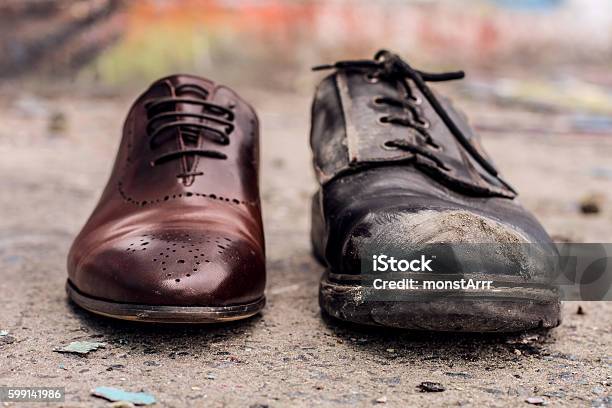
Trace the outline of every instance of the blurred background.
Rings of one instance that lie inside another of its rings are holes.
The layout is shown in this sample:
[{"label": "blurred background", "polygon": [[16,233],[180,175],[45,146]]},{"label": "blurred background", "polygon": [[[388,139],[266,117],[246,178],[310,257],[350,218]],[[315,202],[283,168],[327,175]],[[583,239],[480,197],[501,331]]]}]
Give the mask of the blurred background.
[{"label": "blurred background", "polygon": [[311,66],[344,58],[365,58],[381,48],[389,48],[405,56],[413,65],[431,69],[464,68],[470,76],[459,88],[467,97],[530,105],[535,108],[564,110],[589,115],[575,118],[571,125],[578,130],[609,132],[612,126],[605,116],[612,114],[610,64],[612,60],[612,3],[607,0],[387,0],[182,0],[4,0],[0,6],[0,77],[3,87],[13,88],[16,81],[29,90],[58,88],[109,95],[131,92],[168,73],[186,72],[204,75],[234,86],[285,92],[310,93],[319,77],[309,72]]},{"label": "blurred background", "polygon": [[[564,304],[564,323],[543,346],[538,336],[492,344],[434,336],[422,338],[361,334],[322,323],[317,302],[317,285],[323,268],[311,259],[309,238],[309,201],[316,188],[308,144],[310,104],[315,85],[326,73],[311,73],[310,66],[346,58],[370,58],[380,47],[395,50],[417,68],[431,70],[465,69],[466,80],[431,85],[436,91],[452,97],[467,114],[504,177],[518,189],[520,202],[535,214],[556,241],[612,243],[612,0],[77,0],[1,0],[0,5],[0,337],[0,356],[7,355],[0,367],[0,384],[67,386],[69,406],[107,406],[89,396],[89,389],[103,384],[153,392],[164,406],[202,406],[202,398],[247,406],[368,405],[388,401],[394,405],[479,406],[517,406],[530,396],[543,394],[555,404],[606,406],[610,400],[610,302]],[[73,239],[93,209],[110,173],[125,116],[134,98],[154,79],[176,72],[196,73],[233,87],[256,107],[261,123],[261,181],[268,264],[267,308],[258,324],[187,332],[144,330],[98,319],[69,307],[63,293],[66,254]],[[92,339],[109,343],[107,351],[90,358],[70,359],[51,350],[70,341]],[[444,382],[448,391],[432,396],[417,392],[416,385],[423,380]]]},{"label": "blurred background", "polygon": [[417,65],[436,66],[459,66],[482,72],[536,71],[550,80],[561,80],[577,74],[589,84],[610,85],[609,65],[612,58],[612,3],[606,0],[393,0],[182,0],[4,0],[0,6],[0,77],[5,78],[25,78],[55,81],[59,78],[83,84],[109,87],[127,85],[138,87],[168,72],[185,71],[203,73],[233,84],[292,90],[313,84],[307,67],[322,61],[369,56],[379,48],[386,47],[401,53]]},{"label": "blurred background", "polygon": [[[310,72],[310,66],[350,58],[369,58],[381,47],[401,53],[413,66],[428,70],[465,69],[467,80],[434,86],[441,92],[453,96],[464,109],[500,167],[521,190],[526,201],[554,233],[571,240],[612,240],[612,232],[601,216],[612,218],[607,206],[612,177],[610,146],[612,133],[612,2],[606,0],[299,0],[5,0],[0,3],[0,148],[5,155],[5,171],[32,171],[32,178],[49,171],[58,172],[58,183],[74,183],[83,172],[74,170],[79,164],[98,171],[93,179],[82,175],[86,196],[93,200],[104,181],[119,139],[122,121],[132,101],[151,81],[174,72],[198,73],[234,87],[257,107],[263,123],[264,194],[278,221],[299,194],[287,187],[283,177],[293,169],[297,177],[304,177],[302,195],[307,196],[313,188],[308,151],[309,105],[314,87],[324,74]],[[48,210],[41,210],[40,217],[53,217]],[[20,218],[22,208],[17,207],[15,220]],[[24,170],[25,156],[31,164]],[[44,160],[31,160],[39,153]]]},{"label": "blurred background", "polygon": [[[285,175],[292,170],[301,178],[304,198],[313,190],[308,149],[309,107],[314,87],[324,74],[310,72],[310,66],[342,59],[371,57],[381,47],[399,52],[415,67],[430,70],[465,69],[468,77],[463,81],[434,85],[438,91],[453,96],[468,115],[498,164],[553,233],[571,240],[612,240],[612,232],[601,216],[612,218],[607,204],[612,185],[612,2],[606,0],[237,0],[5,0],[0,3],[0,143],[6,173],[30,171],[35,179],[43,172],[57,172],[57,183],[75,183],[82,177],[84,195],[93,201],[106,178],[120,135],[121,124],[132,100],[153,80],[175,72],[198,73],[234,87],[258,108],[263,128],[264,194],[279,221],[299,194],[286,186]],[[88,178],[75,168],[80,164],[97,174]],[[23,219],[20,206],[15,208],[15,220]],[[53,216],[49,209],[39,211],[42,218]],[[24,170],[23,160],[32,163]]]}]

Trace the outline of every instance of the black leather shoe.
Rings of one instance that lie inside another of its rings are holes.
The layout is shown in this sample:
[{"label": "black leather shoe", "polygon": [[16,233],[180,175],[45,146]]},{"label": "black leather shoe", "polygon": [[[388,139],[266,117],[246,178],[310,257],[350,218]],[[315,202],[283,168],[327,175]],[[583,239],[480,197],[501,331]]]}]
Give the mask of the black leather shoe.
[{"label": "black leather shoe", "polygon": [[[426,83],[464,78],[463,72],[433,74],[416,70],[392,52],[380,51],[373,60],[346,61],[314,68],[335,70],[318,85],[312,108],[311,144],[316,174],[321,187],[312,201],[312,239],[314,255],[328,267],[321,281],[320,304],[324,311],[337,318],[358,323],[427,330],[480,332],[493,331],[515,331],[538,327],[555,327],[560,321],[558,294],[551,284],[556,250],[549,236],[535,218],[517,202],[515,190],[498,174],[463,115],[457,112],[447,100],[434,94]],[[373,255],[406,259],[405,268],[391,274],[373,268]],[[416,283],[415,287],[400,289],[394,286],[381,289],[382,281],[407,282],[411,277]],[[462,286],[461,278],[473,285]]]}]

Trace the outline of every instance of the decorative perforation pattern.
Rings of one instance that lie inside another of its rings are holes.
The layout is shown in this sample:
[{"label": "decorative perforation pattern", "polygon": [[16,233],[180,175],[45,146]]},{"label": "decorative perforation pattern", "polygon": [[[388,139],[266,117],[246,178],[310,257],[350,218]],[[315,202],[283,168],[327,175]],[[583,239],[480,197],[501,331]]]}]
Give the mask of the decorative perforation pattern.
[{"label": "decorative perforation pattern", "polygon": [[217,256],[223,255],[233,240],[222,236],[214,236],[195,238],[187,233],[177,233],[169,232],[160,234],[143,234],[139,240],[133,241],[126,247],[126,251],[132,253],[149,250],[153,253],[149,256],[153,267],[168,278],[173,278],[178,283],[183,279],[188,278],[201,271]]},{"label": "decorative perforation pattern", "polygon": [[258,203],[254,201],[239,200],[235,198],[231,198],[220,196],[221,195],[192,192],[181,193],[177,194],[167,195],[160,199],[136,201],[124,192],[122,183],[118,181],[118,190],[123,200],[131,204],[144,207],[148,205],[160,203],[171,200],[186,197],[186,198],[193,197],[200,197],[219,201],[223,201],[237,205],[241,205],[254,207],[258,206]]}]

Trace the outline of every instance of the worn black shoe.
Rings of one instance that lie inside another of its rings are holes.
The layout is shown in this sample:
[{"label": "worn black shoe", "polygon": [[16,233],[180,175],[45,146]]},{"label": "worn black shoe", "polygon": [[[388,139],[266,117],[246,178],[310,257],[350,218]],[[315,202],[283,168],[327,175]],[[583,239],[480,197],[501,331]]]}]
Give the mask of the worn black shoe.
[{"label": "worn black shoe", "polygon": [[312,239],[314,254],[327,268],[320,285],[320,306],[331,316],[356,323],[428,330],[481,332],[522,330],[539,327],[549,328],[560,324],[559,294],[550,283],[556,251],[551,239],[536,219],[517,202],[515,190],[499,176],[463,115],[457,112],[447,100],[435,95],[426,83],[464,78],[462,72],[434,74],[416,70],[392,52],[380,51],[373,60],[346,61],[314,68],[336,70],[318,85],[312,108],[311,144],[315,169],[321,188],[314,197],[312,211]]}]

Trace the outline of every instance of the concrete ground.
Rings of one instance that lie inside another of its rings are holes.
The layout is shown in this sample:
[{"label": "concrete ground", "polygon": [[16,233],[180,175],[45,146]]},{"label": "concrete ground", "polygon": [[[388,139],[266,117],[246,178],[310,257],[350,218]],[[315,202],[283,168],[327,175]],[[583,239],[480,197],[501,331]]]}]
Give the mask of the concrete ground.
[{"label": "concrete ground", "polygon": [[[539,397],[552,406],[612,406],[612,303],[580,303],[584,314],[577,314],[579,303],[565,303],[563,324],[552,332],[501,336],[414,333],[352,327],[321,317],[317,301],[317,287],[322,268],[311,258],[308,238],[309,196],[315,190],[307,144],[309,95],[273,95],[248,90],[244,93],[258,107],[263,126],[263,162],[262,183],[268,258],[268,303],[261,317],[222,326],[186,327],[145,326],[92,316],[68,303],[64,292],[65,259],[69,245],[95,204],[111,168],[123,118],[131,98],[89,97],[76,94],[50,98],[20,95],[9,88],[0,99],[0,329],[9,333],[0,337],[0,386],[66,386],[66,407],[105,407],[111,404],[89,394],[98,385],[152,393],[162,407],[239,406],[528,406],[527,397]],[[578,242],[612,242],[612,178],[604,171],[612,166],[612,138],[608,136],[556,135],[531,131],[496,131],[484,132],[484,144],[506,176],[521,191],[521,201],[539,217],[553,236]],[[559,118],[553,114],[537,114],[467,101],[461,104],[477,124],[487,127],[503,122],[515,128],[544,128]],[[84,357],[52,351],[75,340],[105,341],[106,347]],[[601,213],[587,216],[579,212],[579,200],[592,193],[601,194]],[[417,387],[423,380],[442,383],[445,392],[423,393]],[[27,404],[4,404],[19,407]]]}]

